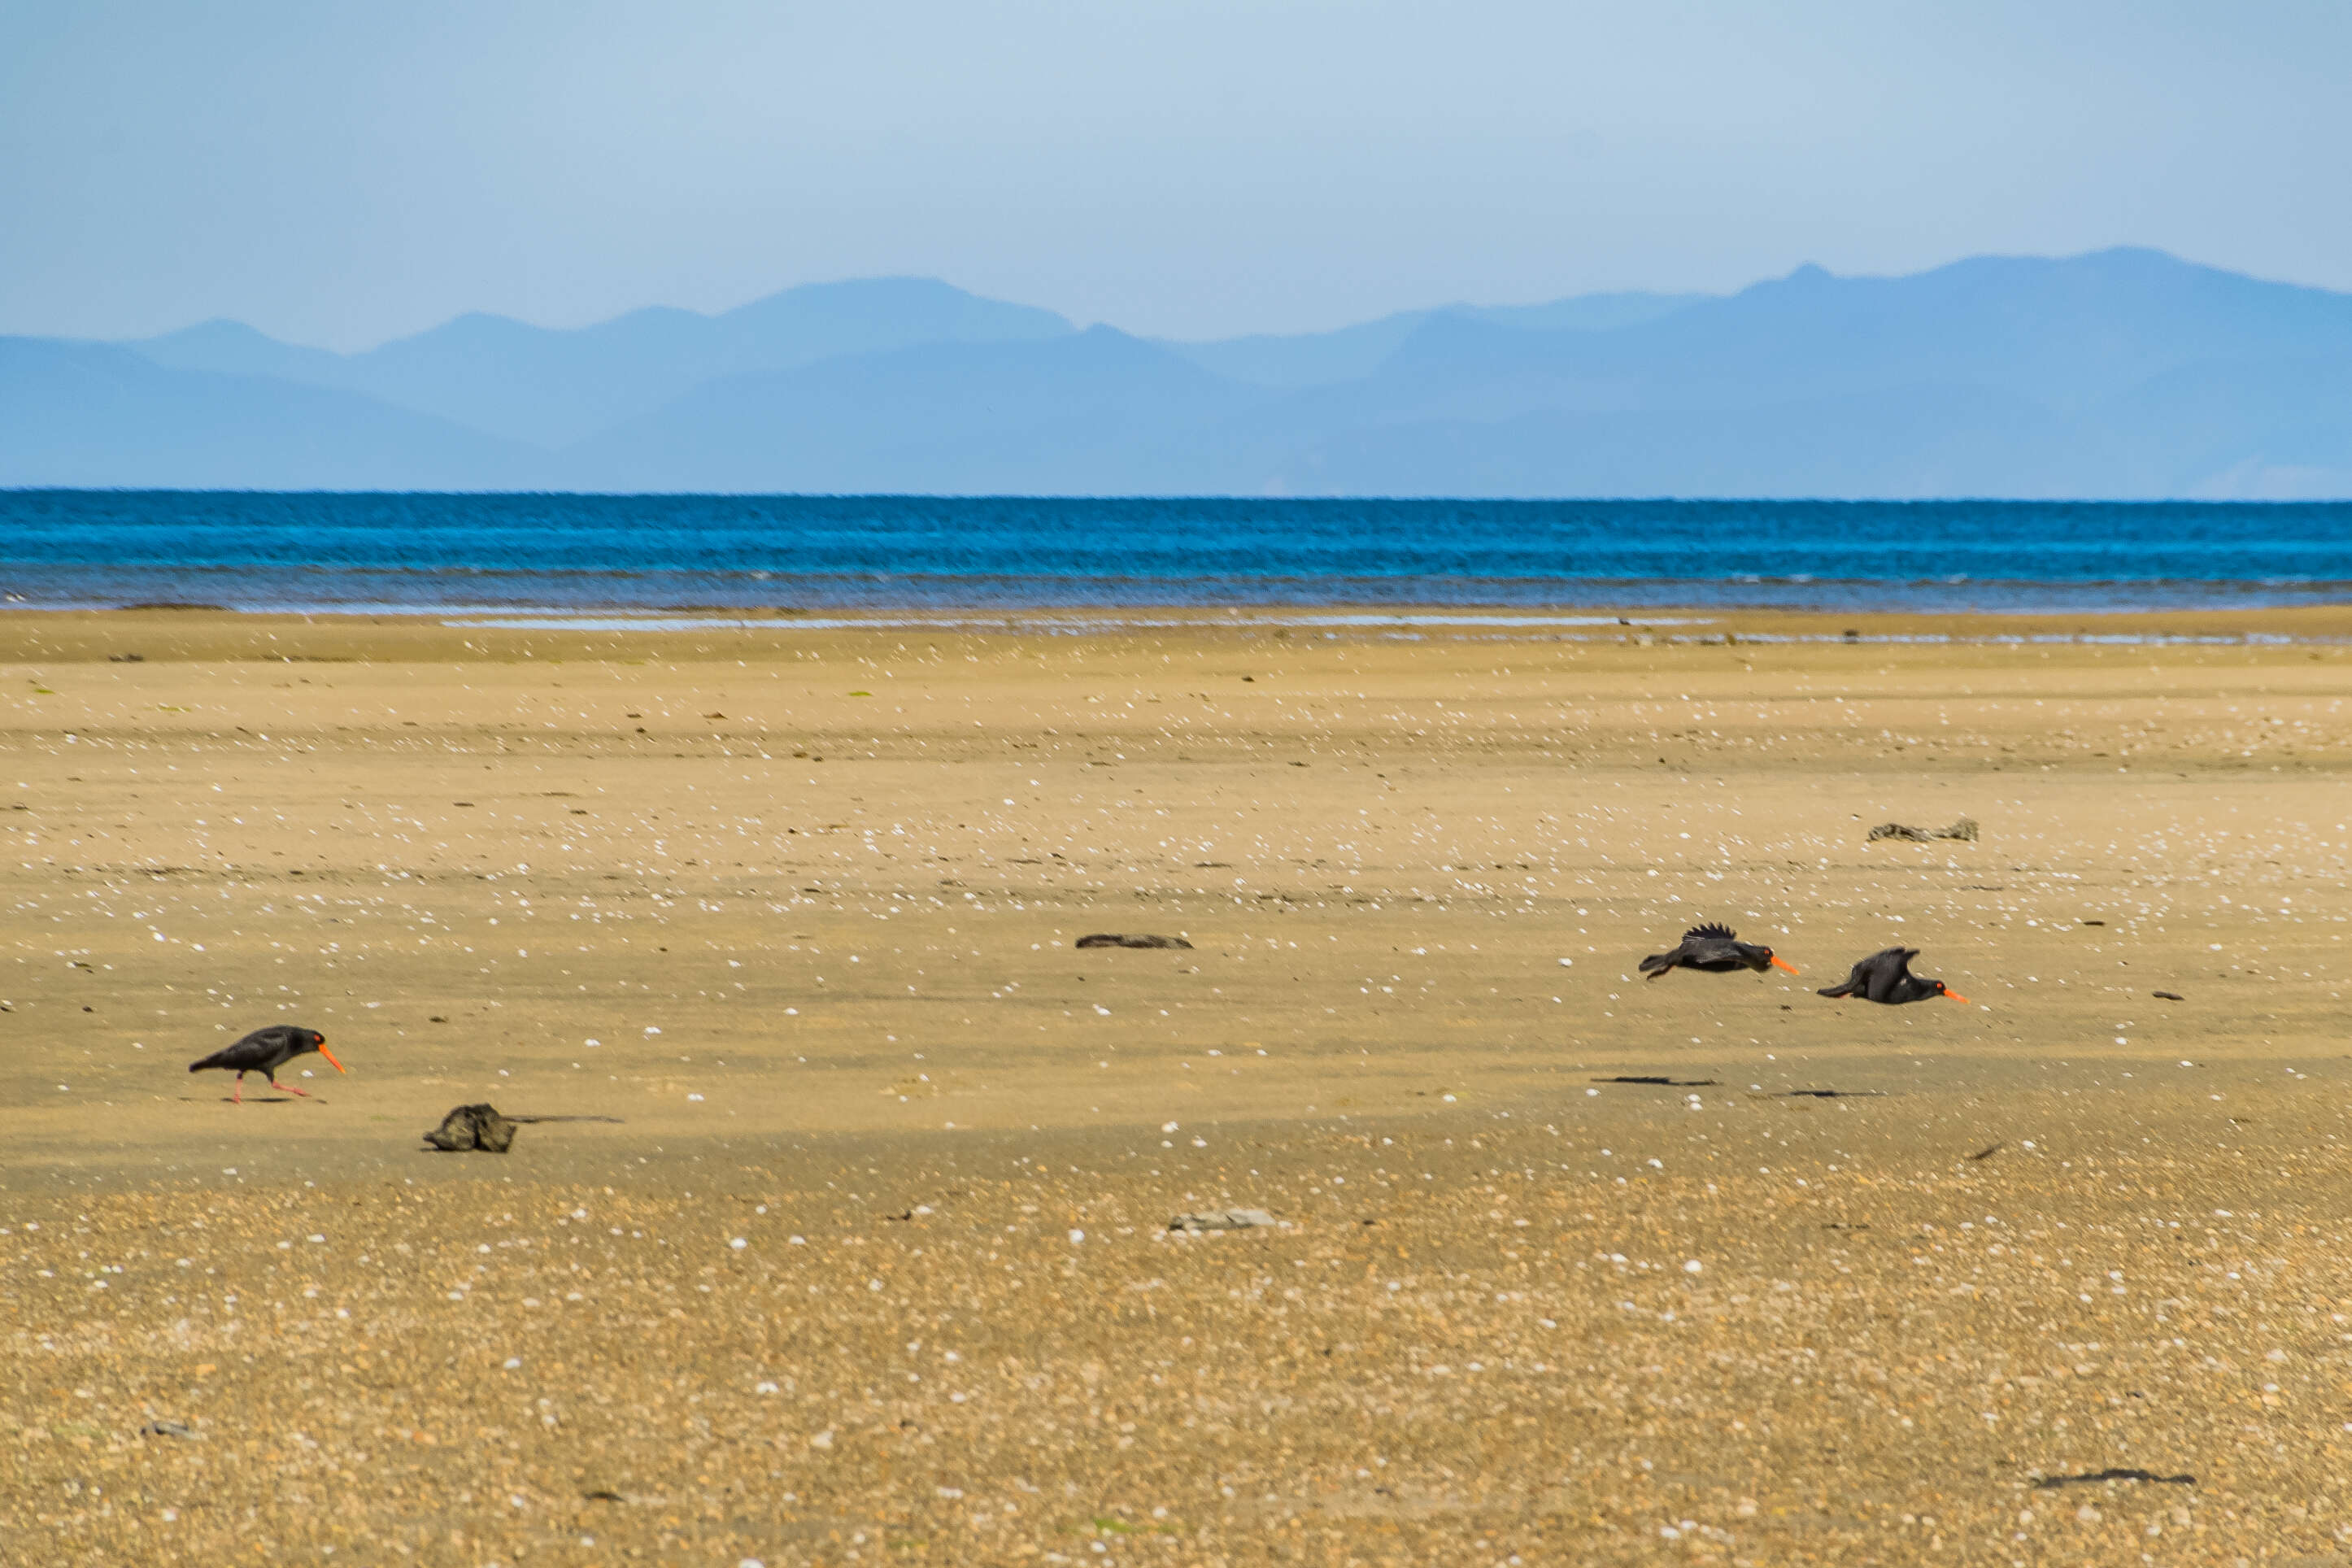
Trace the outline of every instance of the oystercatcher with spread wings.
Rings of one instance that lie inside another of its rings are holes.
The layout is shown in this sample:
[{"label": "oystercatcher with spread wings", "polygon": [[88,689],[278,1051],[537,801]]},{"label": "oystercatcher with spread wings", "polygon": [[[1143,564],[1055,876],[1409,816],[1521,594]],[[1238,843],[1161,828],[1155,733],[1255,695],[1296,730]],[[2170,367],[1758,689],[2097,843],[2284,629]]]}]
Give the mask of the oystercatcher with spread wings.
[{"label": "oystercatcher with spread wings", "polygon": [[1855,963],[1846,983],[1820,990],[1822,995],[1836,998],[1857,996],[1874,1003],[1898,1005],[1940,995],[1965,1005],[1968,999],[1949,990],[1942,981],[1911,974],[1907,963],[1921,952],[1898,946],[1885,949]]},{"label": "oystercatcher with spread wings", "polygon": [[1730,929],[1717,922],[1691,928],[1674,950],[1644,958],[1638,967],[1652,981],[1676,967],[1716,973],[1726,973],[1743,970],[1760,973],[1769,967],[1777,967],[1793,974],[1799,972],[1767,946],[1740,942]]}]

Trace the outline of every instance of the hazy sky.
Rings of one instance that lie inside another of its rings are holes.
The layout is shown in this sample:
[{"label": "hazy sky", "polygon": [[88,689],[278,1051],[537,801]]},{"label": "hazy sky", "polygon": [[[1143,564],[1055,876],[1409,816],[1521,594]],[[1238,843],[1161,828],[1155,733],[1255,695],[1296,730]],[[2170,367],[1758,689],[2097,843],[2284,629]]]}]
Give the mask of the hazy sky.
[{"label": "hazy sky", "polygon": [[2063,253],[2132,242],[2263,275],[2352,289],[2352,5],[2341,0],[1853,0],[1381,3],[1378,0],[0,0],[0,331],[125,337],[231,315],[292,340],[358,347],[475,309],[572,325],[652,302],[718,310],[800,281],[908,272],[1150,333],[1192,336],[1328,326],[1414,304],[1532,300],[1602,288],[1728,289],[1812,259],[1841,272],[1904,272],[1977,252]]}]

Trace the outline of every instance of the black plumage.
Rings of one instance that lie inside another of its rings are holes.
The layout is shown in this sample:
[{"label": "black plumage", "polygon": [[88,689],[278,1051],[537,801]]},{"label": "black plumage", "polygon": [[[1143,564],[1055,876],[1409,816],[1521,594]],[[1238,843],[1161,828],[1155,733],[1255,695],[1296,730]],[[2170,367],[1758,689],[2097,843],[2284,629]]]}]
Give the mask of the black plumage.
[{"label": "black plumage", "polygon": [[243,1076],[249,1071],[262,1071],[272,1088],[308,1098],[308,1091],[277,1082],[275,1073],[292,1058],[316,1051],[341,1072],[347,1070],[326,1048],[326,1037],[314,1030],[289,1025],[274,1025],[253,1031],[220,1051],[190,1064],[190,1073],[211,1069],[232,1070],[237,1075],[233,1102],[241,1103]]},{"label": "black plumage", "polygon": [[1821,989],[1819,994],[1831,997],[1857,996],[1874,1003],[1898,1005],[1941,995],[1965,1005],[1968,999],[1949,990],[1942,981],[1914,975],[1908,971],[1909,961],[1918,956],[1920,950],[1897,946],[1885,949],[1855,963],[1847,981],[1839,985]]},{"label": "black plumage", "polygon": [[1742,971],[1761,972],[1769,967],[1779,967],[1793,974],[1799,972],[1767,946],[1740,942],[1730,929],[1717,922],[1691,928],[1674,950],[1644,958],[1639,966],[1642,973],[1653,980],[1677,967],[1714,973]]}]

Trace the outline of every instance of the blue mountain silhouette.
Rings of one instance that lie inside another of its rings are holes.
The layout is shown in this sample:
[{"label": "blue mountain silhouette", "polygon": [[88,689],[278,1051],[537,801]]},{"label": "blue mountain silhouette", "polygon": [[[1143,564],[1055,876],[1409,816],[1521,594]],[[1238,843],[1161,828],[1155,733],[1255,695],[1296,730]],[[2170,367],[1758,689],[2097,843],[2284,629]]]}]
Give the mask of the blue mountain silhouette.
[{"label": "blue mountain silhouette", "polygon": [[167,368],[123,347],[16,337],[0,339],[0,485],[46,487],[322,489],[543,488],[552,481],[545,455],[462,426],[401,409],[362,395],[268,377]]},{"label": "blue mountain silhouette", "polygon": [[829,360],[792,371],[715,382],[653,414],[604,433],[572,457],[590,488],[601,489],[1071,494],[1182,489],[1192,472],[1177,455],[1181,442],[1276,395],[1214,375],[1161,346],[1100,326],[1066,337],[1035,342],[948,344]]},{"label": "blue mountain silhouette", "polygon": [[794,288],[716,316],[667,308],[645,309],[580,330],[547,329],[494,315],[473,313],[360,354],[338,355],[279,344],[236,323],[215,322],[133,345],[160,363],[181,368],[262,374],[357,392],[509,438],[552,447],[565,445],[661,405],[706,382],[725,376],[787,368],[825,358],[930,343],[1035,340],[1068,334],[1072,324],[1050,311],[982,299],[930,279],[875,279]]},{"label": "blue mountain silhouette", "polygon": [[1166,347],[1211,371],[1244,382],[1274,387],[1298,388],[1340,384],[1368,375],[1422,327],[1438,317],[1451,317],[1523,330],[1603,331],[1659,319],[1709,297],[1701,295],[1628,292],[1580,296],[1529,306],[1481,307],[1460,304],[1437,309],[1400,312],[1371,321],[1322,332],[1297,334],[1260,334],[1208,342],[1164,342]]},{"label": "blue mountain silhouette", "polygon": [[1902,278],[1840,278],[1811,266],[1726,297],[1596,295],[1536,307],[1412,311],[1335,332],[1196,343],[1153,342],[918,279],[878,279],[800,288],[718,316],[653,309],[569,331],[475,315],[359,355],[299,348],[222,321],[130,346],[0,340],[0,484],[1138,494],[1166,493],[1517,496],[2352,497],[2352,295],[2267,282],[2134,248],[2057,259],[1981,258]]}]

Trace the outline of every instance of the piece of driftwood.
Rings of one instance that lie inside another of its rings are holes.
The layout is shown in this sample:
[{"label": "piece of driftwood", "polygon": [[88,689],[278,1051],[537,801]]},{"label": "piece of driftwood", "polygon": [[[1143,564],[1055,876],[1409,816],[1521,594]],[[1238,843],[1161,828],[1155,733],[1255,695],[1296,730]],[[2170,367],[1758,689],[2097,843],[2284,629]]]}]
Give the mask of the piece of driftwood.
[{"label": "piece of driftwood", "polygon": [[2111,1468],[2082,1474],[2044,1477],[2034,1483],[2035,1489],[2049,1490],[2073,1486],[2106,1484],[2124,1481],[2152,1484],[2195,1486],[2197,1479],[2194,1475],[2186,1473],[2166,1475],[2135,1468]]},{"label": "piece of driftwood", "polygon": [[1223,1210],[1177,1215],[1169,1222],[1168,1230],[1194,1234],[1271,1227],[1278,1223],[1265,1210],[1252,1208],[1230,1208]]},{"label": "piece of driftwood", "polygon": [[1979,836],[1979,825],[1972,819],[1963,817],[1946,828],[1926,829],[1900,824],[1889,823],[1872,827],[1867,834],[1867,843],[1891,838],[1916,842],[1942,840],[1977,841]]}]

